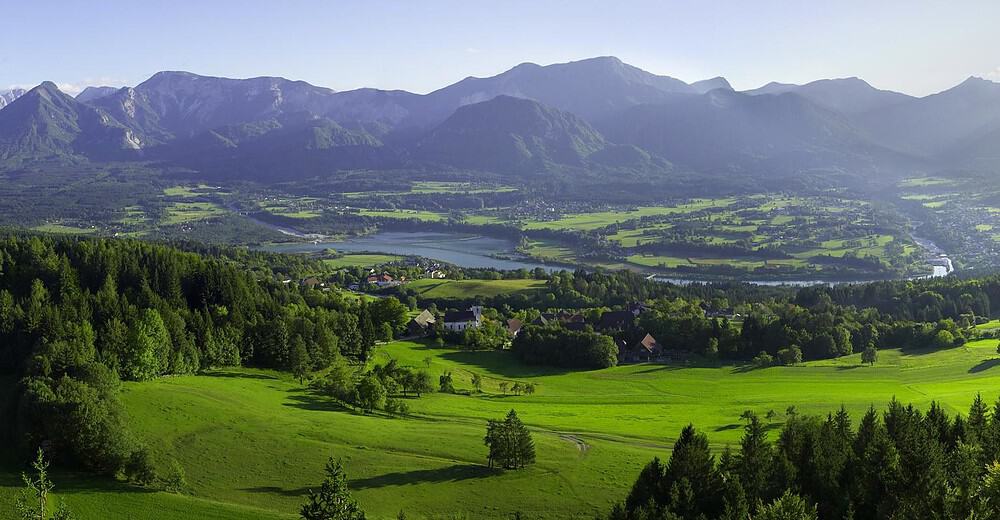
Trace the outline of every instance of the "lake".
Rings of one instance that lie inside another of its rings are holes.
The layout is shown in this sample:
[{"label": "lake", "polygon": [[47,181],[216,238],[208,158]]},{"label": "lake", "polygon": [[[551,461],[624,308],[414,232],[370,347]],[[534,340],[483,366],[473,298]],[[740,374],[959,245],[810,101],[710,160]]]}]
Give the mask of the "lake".
[{"label": "lake", "polygon": [[[494,257],[515,255],[515,245],[511,240],[467,234],[430,232],[380,232],[376,234],[342,240],[271,244],[260,248],[267,251],[282,253],[301,253],[321,251],[331,249],[341,252],[374,252],[425,257],[468,268],[492,268],[504,270],[543,268],[548,271],[570,269],[564,266]],[[951,262],[937,246],[925,239],[918,239],[918,243],[927,250],[939,256],[931,261],[932,272],[918,278],[945,276],[953,270]],[[749,284],[776,286],[803,286],[869,282],[878,280],[828,281],[808,280],[743,280]],[[709,283],[715,280],[682,279],[656,275],[655,280],[683,285],[694,283]]]},{"label": "lake", "polygon": [[492,255],[513,255],[516,246],[511,240],[473,235],[450,233],[418,232],[380,232],[372,235],[337,241],[317,241],[305,243],[272,244],[262,248],[268,251],[286,253],[301,253],[333,249],[339,252],[375,252],[426,257],[463,267],[476,268],[492,268],[506,270],[541,268],[550,271],[563,268],[536,262],[496,258]]}]

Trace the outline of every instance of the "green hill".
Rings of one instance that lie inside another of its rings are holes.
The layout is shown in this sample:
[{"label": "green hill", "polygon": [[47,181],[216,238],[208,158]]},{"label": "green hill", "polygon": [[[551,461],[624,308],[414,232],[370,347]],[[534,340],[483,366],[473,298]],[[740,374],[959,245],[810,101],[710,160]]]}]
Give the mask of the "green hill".
[{"label": "green hill", "polygon": [[[641,467],[654,455],[664,455],[681,428],[690,421],[707,433],[714,449],[739,442],[742,410],[779,412],[772,426],[779,426],[787,406],[795,405],[800,413],[825,414],[844,404],[856,421],[869,405],[882,406],[892,397],[924,407],[936,399],[948,412],[964,412],[978,390],[990,401],[1000,392],[995,340],[983,340],[958,348],[930,353],[884,350],[876,367],[860,366],[858,355],[797,366],[745,371],[739,368],[633,365],[592,372],[568,372],[524,366],[505,352],[470,352],[430,348],[410,342],[395,342],[380,349],[376,362],[397,359],[400,364],[430,368],[433,377],[446,370],[453,372],[459,390],[469,390],[472,372],[484,376],[484,395],[432,394],[408,401],[414,416],[404,419],[361,415],[310,393],[285,374],[244,369],[126,384],[124,397],[134,430],[151,446],[159,464],[175,458],[185,469],[188,487],[184,495],[155,492],[61,472],[55,476],[57,491],[83,518],[125,519],[202,518],[293,518],[308,488],[320,482],[323,462],[330,455],[343,458],[354,494],[374,519],[391,518],[402,508],[412,518],[506,518],[515,509],[541,519],[590,517],[624,496]],[[495,474],[486,468],[482,438],[487,418],[497,417],[513,407],[535,433],[539,462],[526,470]],[[538,386],[533,396],[503,396],[498,386],[501,381],[531,381]],[[0,507],[10,504],[17,481],[14,470],[0,474]]]}]

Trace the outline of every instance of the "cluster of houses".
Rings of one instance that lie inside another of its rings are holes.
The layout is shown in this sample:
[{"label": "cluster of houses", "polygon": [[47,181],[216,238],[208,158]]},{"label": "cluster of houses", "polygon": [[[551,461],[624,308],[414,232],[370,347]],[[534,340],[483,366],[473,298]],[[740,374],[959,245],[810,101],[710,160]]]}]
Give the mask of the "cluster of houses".
[{"label": "cluster of houses", "polygon": [[[542,326],[557,325],[569,330],[584,331],[590,328],[595,331],[614,336],[616,332],[633,331],[636,318],[648,309],[644,304],[636,303],[628,306],[625,310],[604,312],[596,324],[591,325],[582,314],[563,311],[556,313],[542,313],[539,317],[527,324],[516,318],[506,320],[507,332],[513,338],[519,334],[525,325]],[[630,343],[620,339],[615,341],[618,348],[618,360],[620,364],[655,361],[663,356],[664,348],[653,336],[647,333],[638,342]],[[442,319],[442,328],[447,331],[458,332],[480,327],[482,323],[482,306],[472,306],[467,310],[446,312]],[[420,314],[412,319],[408,325],[408,331],[410,336],[425,336],[437,324],[437,318],[429,310],[423,310]]]}]

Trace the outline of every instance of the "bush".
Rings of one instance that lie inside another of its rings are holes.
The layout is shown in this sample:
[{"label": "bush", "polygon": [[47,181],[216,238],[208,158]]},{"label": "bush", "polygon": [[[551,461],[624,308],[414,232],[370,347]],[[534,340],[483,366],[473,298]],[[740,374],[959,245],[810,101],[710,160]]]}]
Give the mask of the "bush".
[{"label": "bush", "polygon": [[129,481],[145,486],[150,485],[156,481],[157,475],[153,464],[151,455],[146,447],[142,447],[133,452],[125,466],[123,472]]},{"label": "bush", "polygon": [[787,348],[777,351],[777,358],[782,365],[789,366],[801,363],[803,359],[801,350],[797,345],[793,345]]},{"label": "bush", "polygon": [[772,366],[774,363],[774,359],[771,355],[764,351],[761,351],[758,355],[754,357],[752,361],[752,365],[757,368],[764,368]]}]

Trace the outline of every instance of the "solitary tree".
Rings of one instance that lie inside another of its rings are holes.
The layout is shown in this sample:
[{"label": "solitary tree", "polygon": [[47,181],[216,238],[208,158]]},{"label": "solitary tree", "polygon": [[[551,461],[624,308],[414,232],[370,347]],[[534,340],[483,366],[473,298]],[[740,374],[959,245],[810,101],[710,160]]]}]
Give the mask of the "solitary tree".
[{"label": "solitary tree", "polygon": [[369,412],[384,407],[387,397],[387,393],[380,380],[375,376],[369,373],[360,383],[357,388],[358,404],[364,411]]},{"label": "solitary tree", "polygon": [[536,388],[534,383],[524,383],[522,386],[523,393],[526,395],[530,395],[534,393],[536,389]]},{"label": "solitary tree", "polygon": [[503,420],[488,420],[487,431],[484,442],[489,449],[488,459],[489,467],[499,466],[505,469],[512,469],[521,468],[535,461],[535,451],[533,441],[527,428],[520,420],[512,409]]},{"label": "solitary tree", "polygon": [[508,387],[508,383],[506,382],[502,382],[498,385],[501,392],[505,395],[506,395]]},{"label": "solitary tree", "polygon": [[22,473],[22,480],[27,488],[18,498],[16,507],[21,518],[25,520],[73,520],[73,516],[64,503],[60,502],[54,515],[48,517],[48,496],[54,487],[53,483],[48,478],[48,463],[44,458],[43,450],[39,449],[35,460],[32,465],[36,473],[35,478]]},{"label": "solitary tree", "polygon": [[308,501],[300,510],[302,520],[365,520],[366,516],[357,503],[351,496],[341,462],[330,457],[325,468],[326,476],[318,491],[309,490]]},{"label": "solitary tree", "polygon": [[455,389],[453,385],[453,378],[451,372],[443,372],[439,377],[439,382],[440,392],[447,393],[454,393]]},{"label": "solitary tree", "polygon": [[471,383],[474,388],[477,392],[482,392],[482,377],[478,374],[474,373],[471,377]]},{"label": "solitary tree", "polygon": [[877,361],[878,353],[877,349],[873,343],[869,343],[865,350],[862,353],[861,359],[863,363],[870,364],[868,365],[873,366]]}]

